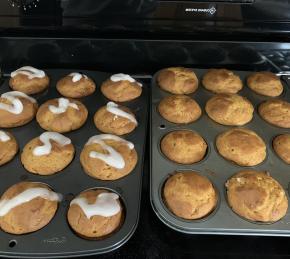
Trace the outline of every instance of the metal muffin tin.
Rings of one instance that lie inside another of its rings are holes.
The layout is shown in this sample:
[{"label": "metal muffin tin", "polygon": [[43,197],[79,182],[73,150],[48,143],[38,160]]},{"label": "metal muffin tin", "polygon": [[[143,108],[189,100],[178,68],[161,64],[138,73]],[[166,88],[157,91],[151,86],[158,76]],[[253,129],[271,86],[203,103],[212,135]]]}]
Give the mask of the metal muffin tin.
[{"label": "metal muffin tin", "polygon": [[[131,237],[135,230],[138,222],[141,198],[142,177],[148,108],[148,88],[143,83],[143,91],[141,96],[133,101],[122,103],[133,111],[138,121],[139,125],[133,132],[122,137],[134,143],[138,156],[138,162],[134,170],[127,176],[118,180],[110,181],[97,180],[87,175],[83,170],[81,166],[79,157],[82,149],[89,137],[102,133],[94,126],[93,117],[94,113],[102,106],[106,104],[109,100],[103,96],[100,90],[100,86],[103,81],[111,76],[107,73],[81,70],[81,72],[92,78],[96,84],[96,90],[94,94],[80,99],[88,109],[89,115],[87,120],[83,127],[75,131],[63,134],[71,139],[76,151],[75,156],[71,164],[61,172],[51,176],[42,176],[34,175],[26,171],[22,165],[20,159],[20,152],[12,161],[5,165],[0,167],[0,174],[2,178],[0,182],[0,190],[1,194],[12,185],[21,181],[33,181],[46,183],[52,187],[54,191],[64,194],[64,199],[59,205],[56,215],[49,224],[40,230],[33,233],[22,235],[14,235],[6,233],[0,230],[0,257],[53,258],[61,258],[75,257],[105,253],[114,250],[121,246]],[[90,188],[105,188],[113,191],[119,194],[124,205],[125,209],[125,218],[123,224],[117,232],[102,240],[87,240],[83,239],[74,233],[67,222],[67,211],[71,200],[81,192]],[[32,139],[40,135],[44,131],[35,120],[21,127],[8,129],[16,138],[21,151],[26,143]],[[49,89],[45,92],[34,96],[40,105],[49,99],[61,97],[55,87],[57,80],[74,71],[61,69],[51,70],[46,71],[51,80]],[[6,79],[1,86],[0,91],[3,93],[11,90],[8,85],[8,79]]]},{"label": "metal muffin tin", "polygon": [[[159,102],[166,96],[171,95],[159,88],[156,78],[159,72],[154,75],[151,87],[151,145],[151,188],[150,195],[153,209],[162,222],[170,227],[178,231],[191,234],[211,234],[234,235],[251,235],[274,236],[290,236],[290,207],[288,210],[286,216],[276,223],[270,224],[264,224],[248,221],[235,214],[228,205],[226,197],[225,182],[233,175],[241,170],[252,169],[266,171],[283,186],[288,197],[289,203],[288,185],[290,181],[290,166],[283,162],[275,153],[272,147],[272,141],[274,136],[284,133],[290,133],[290,129],[284,129],[269,124],[260,117],[257,111],[258,106],[261,102],[272,98],[256,94],[246,86],[246,77],[252,72],[235,71],[241,78],[244,84],[243,88],[238,94],[247,97],[251,102],[255,109],[253,120],[242,128],[254,130],[258,135],[262,137],[267,147],[267,156],[264,162],[256,166],[248,167],[239,166],[223,158],[217,151],[215,145],[215,140],[217,135],[234,127],[221,125],[215,122],[208,117],[205,111],[205,104],[214,94],[204,88],[201,82],[202,77],[207,70],[203,69],[193,69],[199,80],[199,89],[194,93],[189,95],[197,101],[202,109],[202,116],[195,123],[179,125],[169,122],[160,115],[157,109]],[[219,197],[219,202],[217,208],[208,216],[200,220],[185,220],[174,215],[169,210],[166,206],[162,198],[163,187],[166,180],[170,175],[176,171],[183,171],[186,170],[193,170],[209,178],[218,191]],[[189,165],[178,164],[168,159],[161,153],[160,146],[160,141],[168,132],[180,129],[187,129],[192,130],[198,133],[204,138],[208,145],[208,152],[204,159],[197,163]],[[290,101],[290,93],[288,87],[283,81],[284,91],[279,98]]]}]

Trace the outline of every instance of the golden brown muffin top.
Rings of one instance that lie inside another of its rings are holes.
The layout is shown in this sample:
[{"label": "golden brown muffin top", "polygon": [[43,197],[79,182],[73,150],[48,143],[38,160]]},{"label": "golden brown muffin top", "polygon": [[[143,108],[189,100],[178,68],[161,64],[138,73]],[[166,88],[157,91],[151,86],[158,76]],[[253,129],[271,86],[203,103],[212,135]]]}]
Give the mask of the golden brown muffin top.
[{"label": "golden brown muffin top", "polygon": [[193,171],[189,171],[187,172],[177,172],[169,178],[166,182],[163,190],[163,194],[165,203],[172,212],[177,216],[186,219],[199,219],[204,217],[214,210],[217,204],[218,197],[216,192],[212,184],[209,179]]},{"label": "golden brown muffin top", "polygon": [[236,213],[243,217],[253,221],[272,222],[279,220],[287,213],[288,203],[287,197],[283,188],[278,182],[265,172],[250,170],[245,170],[236,174],[226,182],[227,194],[229,204]]},{"label": "golden brown muffin top", "polygon": [[251,74],[247,79],[247,86],[255,92],[262,95],[273,97],[280,96],[283,91],[283,86],[278,76],[277,77],[274,73],[267,71],[264,71],[260,72],[256,72]]},{"label": "golden brown muffin top", "polygon": [[288,164],[290,164],[290,134],[283,134],[275,137],[273,141],[273,147],[278,156],[285,162]]},{"label": "golden brown muffin top", "polygon": [[290,128],[290,103],[286,101],[279,99],[271,99],[264,102],[259,105],[258,111],[261,117],[269,123],[279,127],[286,128]]},{"label": "golden brown muffin top", "polygon": [[247,123],[251,120],[253,116],[254,108],[248,99],[242,96],[235,94],[217,94],[211,98],[207,101],[205,109],[209,117],[215,121],[221,124],[226,125],[234,125],[239,126],[243,125]]},{"label": "golden brown muffin top", "polygon": [[242,89],[243,85],[241,80],[239,76],[235,74],[231,71],[226,69],[209,69],[202,79],[202,82],[205,88],[215,93],[236,93]]}]

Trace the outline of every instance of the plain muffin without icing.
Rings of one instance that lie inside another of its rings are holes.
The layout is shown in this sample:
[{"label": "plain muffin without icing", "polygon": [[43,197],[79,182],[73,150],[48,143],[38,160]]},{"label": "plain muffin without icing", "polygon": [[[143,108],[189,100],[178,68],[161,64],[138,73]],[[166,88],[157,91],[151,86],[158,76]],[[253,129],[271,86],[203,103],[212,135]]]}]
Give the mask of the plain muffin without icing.
[{"label": "plain muffin without icing", "polygon": [[279,183],[265,172],[250,170],[242,171],[236,174],[226,182],[227,196],[228,202],[233,211],[242,217],[253,221],[264,222],[274,222],[284,217],[287,211],[288,205],[287,197],[283,188]]},{"label": "plain muffin without icing", "polygon": [[123,221],[124,215],[124,211],[118,195],[109,191],[100,189],[91,190],[85,191],[72,200],[68,212],[67,217],[69,224],[76,233],[80,236],[84,238],[93,239],[99,239],[104,238],[118,230],[121,225]]},{"label": "plain muffin without icing", "polygon": [[218,200],[218,196],[212,184],[209,179],[193,171],[189,171],[187,172],[177,172],[173,175],[169,177],[164,186],[163,193],[164,202],[170,211],[177,216],[181,218],[190,220],[203,218],[212,212],[215,208]]},{"label": "plain muffin without icing", "polygon": [[17,153],[18,151],[18,145],[16,140],[14,136],[10,133],[9,132],[0,130],[0,166],[7,163],[13,159]]},{"label": "plain muffin without icing", "polygon": [[64,77],[58,81],[56,87],[59,93],[64,96],[70,98],[79,98],[84,97],[90,95],[95,92],[96,86],[93,80],[87,76],[81,73],[74,72]]},{"label": "plain muffin without icing", "polygon": [[138,124],[134,114],[130,109],[124,106],[117,104],[113,102],[108,102],[106,106],[101,107],[94,115],[94,121],[95,125],[99,130],[103,132],[112,134],[121,135],[127,134],[131,132],[136,128]]},{"label": "plain muffin without icing", "polygon": [[261,72],[255,72],[248,76],[247,80],[247,84],[249,88],[258,94],[264,95],[265,96],[276,97],[282,94],[283,90],[283,86],[278,76],[271,72],[265,71]]},{"label": "plain muffin without icing", "polygon": [[88,112],[85,106],[80,102],[76,100],[69,99],[63,98],[58,98],[49,100],[42,104],[37,112],[36,119],[40,126],[44,129],[48,131],[53,131],[62,133],[71,131],[80,128],[86,121],[88,116]]},{"label": "plain muffin without icing", "polygon": [[135,167],[137,163],[138,159],[137,153],[134,147],[133,143],[127,141],[117,136],[109,134],[102,134],[91,137],[86,144],[83,149],[80,156],[80,161],[83,168],[86,173],[92,177],[97,179],[106,180],[115,180],[123,177],[129,174]]},{"label": "plain muffin without icing", "polygon": [[266,146],[264,142],[254,131],[248,129],[238,128],[234,128],[236,129],[231,129],[219,135],[216,140],[216,145],[217,149],[221,156],[222,156],[226,159],[231,161],[241,166],[254,166],[261,163],[266,157]]},{"label": "plain muffin without icing", "polygon": [[47,225],[53,218],[57,210],[60,199],[60,196],[52,191],[46,184],[37,182],[20,182],[7,189],[1,197],[0,202],[0,226],[3,231],[13,234],[23,234],[36,231]]},{"label": "plain muffin without icing", "polygon": [[285,163],[290,164],[290,134],[283,134],[275,137],[273,141],[273,148],[278,156],[282,159]]},{"label": "plain muffin without icing", "polygon": [[233,73],[233,72],[226,69],[209,69],[203,77],[202,82],[203,85],[206,89],[215,93],[232,93],[232,94],[236,93],[242,89],[243,85],[241,80],[239,76]]},{"label": "plain muffin without icing", "polygon": [[49,78],[44,71],[34,68],[30,66],[27,66],[20,68],[15,71],[11,73],[11,77],[9,81],[10,86],[13,90],[22,92],[29,95],[39,93],[43,91],[48,88],[50,82]]},{"label": "plain muffin without icing", "polygon": [[272,99],[274,100],[269,100],[264,102],[259,105],[258,111],[260,115],[264,120],[273,125],[284,128],[290,128],[290,103],[280,99]]},{"label": "plain muffin without icing", "polygon": [[251,121],[253,117],[254,108],[252,104],[248,100],[248,99],[239,95],[235,94],[217,94],[207,101],[205,109],[209,117],[216,122],[223,125],[234,126],[240,126],[245,124]]},{"label": "plain muffin without icing", "polygon": [[161,143],[161,150],[166,157],[175,162],[183,164],[189,164],[198,162],[202,160],[206,154],[207,149],[207,145],[203,138],[198,134],[190,130],[177,130],[169,133],[162,138]]},{"label": "plain muffin without icing", "polygon": [[190,68],[178,67],[169,67],[171,68],[166,68],[160,71],[157,77],[157,81],[161,89],[174,94],[188,94],[192,93],[196,91],[198,87],[198,80],[193,70],[189,69]]},{"label": "plain muffin without icing", "polygon": [[62,170],[70,164],[73,159],[75,151],[74,147],[71,143],[70,139],[58,133],[54,132],[45,132],[38,137],[33,139],[26,144],[21,155],[21,161],[26,170],[34,174],[45,175],[51,175],[56,173]]},{"label": "plain muffin without icing", "polygon": [[164,97],[160,102],[158,106],[158,110],[162,117],[171,122],[176,123],[185,123],[183,124],[191,123],[197,120],[201,116],[202,112],[200,107],[198,103],[194,100],[188,96],[184,95],[169,95],[171,96]]},{"label": "plain muffin without icing", "polygon": [[101,91],[105,97],[106,96],[109,99],[116,102],[124,102],[133,100],[139,97],[142,93],[142,84],[136,81],[135,79],[128,75],[120,73],[121,74],[117,74],[113,75],[108,79],[104,82],[102,83],[101,87]]}]

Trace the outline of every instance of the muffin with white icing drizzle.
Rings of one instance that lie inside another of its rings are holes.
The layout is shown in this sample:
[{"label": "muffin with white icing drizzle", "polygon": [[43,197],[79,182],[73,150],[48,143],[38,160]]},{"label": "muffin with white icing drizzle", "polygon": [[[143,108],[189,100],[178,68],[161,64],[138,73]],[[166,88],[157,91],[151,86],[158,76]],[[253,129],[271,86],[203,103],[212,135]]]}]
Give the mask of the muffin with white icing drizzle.
[{"label": "muffin with white icing drizzle", "polygon": [[58,81],[56,87],[59,93],[64,96],[70,98],[79,98],[84,97],[90,95],[95,92],[96,86],[93,80],[86,75],[81,73],[75,72],[73,72],[64,77]]},{"label": "muffin with white icing drizzle", "polygon": [[88,116],[88,112],[86,106],[79,101],[70,99],[62,98],[58,98],[49,100],[40,106],[36,116],[37,121],[42,128],[49,131],[53,131],[62,133],[71,131],[80,128],[86,121]]},{"label": "muffin with white icing drizzle", "polygon": [[112,134],[121,135],[127,134],[131,132],[136,128],[138,124],[134,114],[130,110],[130,109],[124,106],[119,105],[113,102],[108,102],[106,106],[101,107],[94,115],[94,121],[95,125],[99,130],[103,132]]},{"label": "muffin with white icing drizzle", "polygon": [[141,95],[142,91],[142,84],[138,82],[133,78],[129,75],[121,73],[117,74],[115,74],[101,84],[101,90],[104,96],[105,96],[109,99],[116,102],[123,102],[130,101],[137,98]]},{"label": "muffin with white icing drizzle", "polygon": [[21,126],[29,122],[34,118],[38,108],[38,104],[34,98],[30,97],[24,93],[17,91],[13,91],[4,93],[0,97],[0,127],[5,128],[16,127]]},{"label": "muffin with white icing drizzle", "polygon": [[26,94],[34,94],[39,93],[45,90],[49,86],[49,82],[50,82],[49,78],[43,70],[40,70],[30,66],[25,66],[16,70],[11,73],[11,77],[9,81],[9,85],[13,90],[22,92]]},{"label": "muffin with white icing drizzle", "polygon": [[8,132],[0,130],[0,165],[1,165],[5,164],[13,159],[17,153],[18,149],[18,145],[16,140],[12,134]]},{"label": "muffin with white icing drizzle", "polygon": [[101,135],[96,135],[90,138],[84,147],[81,153],[80,157],[80,161],[85,172],[92,177],[102,180],[115,180],[123,177],[129,174],[135,167],[138,159],[136,151],[134,148],[134,144],[119,137],[114,135],[108,134],[99,134]]},{"label": "muffin with white icing drizzle", "polygon": [[7,189],[1,197],[0,202],[0,228],[7,233],[16,234],[24,234],[36,231],[47,225],[52,219],[57,211],[58,203],[61,199],[61,195],[54,192],[46,184],[37,182],[20,182]]},{"label": "muffin with white icing drizzle", "polygon": [[97,189],[93,190],[88,190],[83,192],[71,201],[67,216],[69,224],[74,231],[80,236],[84,238],[91,239],[99,239],[104,238],[113,233],[117,231],[120,227],[123,221],[124,216],[124,212],[120,200],[119,196],[115,193],[102,189]]},{"label": "muffin with white icing drizzle", "polygon": [[62,170],[70,164],[73,159],[75,151],[74,147],[71,143],[70,139],[57,132],[44,132],[38,137],[33,139],[26,144],[21,155],[21,161],[26,170],[32,173],[42,175],[51,175],[56,173]]}]

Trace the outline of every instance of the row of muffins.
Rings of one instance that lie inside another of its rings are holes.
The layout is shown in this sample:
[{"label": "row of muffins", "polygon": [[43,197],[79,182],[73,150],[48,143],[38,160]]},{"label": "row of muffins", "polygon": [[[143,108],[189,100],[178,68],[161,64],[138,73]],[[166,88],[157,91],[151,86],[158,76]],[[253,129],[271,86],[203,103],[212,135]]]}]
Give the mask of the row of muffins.
[{"label": "row of muffins", "polygon": [[[228,204],[235,213],[244,218],[253,222],[274,223],[282,218],[286,215],[288,207],[288,201],[287,196],[282,186],[266,172],[251,170],[244,170],[235,174],[226,181],[225,185]],[[190,220],[204,219],[217,209],[219,194],[210,180],[206,177],[195,171],[179,171],[173,173],[165,182],[162,192],[163,199],[166,206],[174,215],[183,219]]]},{"label": "row of muffins", "polygon": [[[31,67],[23,67],[11,73],[9,84],[14,91],[3,94],[0,99],[0,127],[15,127],[23,125],[31,121],[36,114],[36,119],[41,127],[46,130],[50,130],[33,139],[26,144],[21,155],[21,161],[26,170],[34,174],[49,175],[61,171],[70,164],[74,157],[75,149],[70,139],[59,133],[68,132],[80,128],[85,122],[88,116],[88,112],[85,106],[79,101],[71,98],[79,98],[87,96],[93,93],[96,87],[92,79],[82,73],[72,73],[59,80],[57,84],[57,91],[67,98],[58,98],[45,102],[39,109],[35,99],[27,95],[39,93],[48,88],[49,78],[44,71]],[[80,156],[80,160],[84,170],[87,174],[95,178],[105,180],[114,180],[123,177],[131,172],[134,168],[138,159],[134,144],[118,136],[132,132],[137,127],[137,121],[133,113],[127,107],[110,102],[106,106],[102,107],[95,113],[94,120],[96,127],[101,131],[107,133],[94,136],[89,139],[84,147]],[[2,196],[0,200],[0,226],[2,230],[14,234],[21,234],[33,232],[40,229],[49,223],[55,214],[62,195],[54,193],[48,185],[40,183],[22,182],[10,187]],[[105,237],[118,229],[124,219],[124,209],[119,196],[111,191],[102,189],[94,189],[83,192],[72,200],[68,209],[67,218],[70,227],[80,236],[86,238],[96,238]],[[142,85],[130,76],[123,74],[114,74],[101,85],[101,91],[110,101],[122,102],[128,101],[138,98],[142,92]],[[12,134],[6,131],[0,131],[0,157],[1,165],[6,163],[14,157],[18,150],[18,144]]]},{"label": "row of muffins", "polygon": [[[266,158],[267,150],[265,142],[258,134],[251,130],[244,128],[234,128],[219,134],[216,138],[215,146],[220,155],[227,160],[232,162],[237,165],[242,166],[255,166],[263,162]],[[170,131],[160,140],[160,150],[168,159],[176,163],[187,165],[197,163],[203,160],[207,154],[208,146],[206,140],[199,134],[191,130],[183,129]],[[286,164],[290,164],[290,134],[282,134],[275,136],[272,142],[273,149],[280,159],[282,159]]]},{"label": "row of muffins", "polygon": [[[182,164],[191,164],[201,161],[207,153],[207,143],[199,134],[191,130],[184,129],[184,124],[195,122],[201,116],[202,111],[198,103],[186,94],[194,93],[198,87],[198,80],[193,70],[179,67],[162,69],[157,75],[156,80],[161,89],[173,94],[162,99],[158,105],[157,109],[160,115],[169,122],[183,125],[183,129],[171,131],[161,138],[160,145],[161,152],[170,160]],[[246,170],[237,173],[224,184],[227,191],[227,201],[232,210],[242,217],[254,222],[274,222],[284,217],[287,212],[288,204],[287,196],[282,186],[266,172],[251,170]],[[214,186],[208,178],[194,171],[179,171],[168,177],[163,186],[162,193],[163,202],[166,206],[175,216],[189,220],[205,218],[217,208],[218,200],[218,193]],[[216,94],[206,102],[205,110],[209,117],[214,121],[220,124],[230,126],[243,126],[252,120],[254,109],[252,104],[244,97],[237,94],[244,86],[238,75],[225,69],[209,69],[203,77],[202,82],[204,88]],[[221,156],[241,166],[253,166],[262,162],[266,156],[266,146],[263,140],[254,131],[243,128],[233,128],[218,135],[216,139],[216,147]],[[262,118],[273,125],[285,128],[290,128],[290,104],[284,100],[274,99],[262,103],[258,109]],[[283,85],[277,76],[269,72],[258,72],[250,75],[247,79],[247,86],[257,94],[273,97],[281,95],[283,91]],[[290,134],[283,134],[275,137],[273,141],[273,147],[280,158],[289,164],[290,154]]]}]

